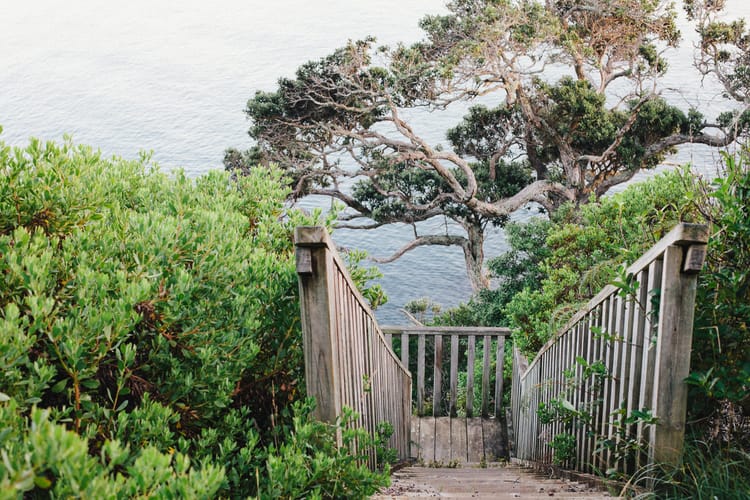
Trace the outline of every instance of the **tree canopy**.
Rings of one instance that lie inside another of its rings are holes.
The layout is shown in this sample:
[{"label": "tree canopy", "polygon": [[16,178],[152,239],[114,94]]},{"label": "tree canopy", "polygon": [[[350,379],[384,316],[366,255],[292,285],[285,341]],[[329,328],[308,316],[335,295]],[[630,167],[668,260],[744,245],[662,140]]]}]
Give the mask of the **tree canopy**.
[{"label": "tree canopy", "polygon": [[[350,208],[343,222],[366,217],[366,229],[399,221],[415,225],[415,238],[391,258],[424,244],[458,245],[464,248],[468,273],[475,289],[488,286],[482,270],[484,232],[488,224],[504,224],[510,214],[533,201],[552,211],[568,200],[581,204],[632,178],[637,171],[657,165],[677,145],[688,142],[719,146],[731,144],[748,126],[743,114],[726,114],[709,123],[697,110],[680,110],[659,96],[659,82],[667,68],[667,53],[680,39],[671,2],[643,0],[456,0],[448,3],[448,14],[427,16],[420,22],[426,36],[416,44],[378,47],[373,39],[353,41],[324,58],[301,65],[293,78],[281,78],[274,92],[257,92],[245,109],[252,123],[249,133],[257,145],[249,152],[228,151],[226,166],[245,168],[256,163],[279,163],[292,178],[294,195],[319,194],[335,197]],[[699,69],[717,75],[731,97],[747,108],[748,70],[744,24],[712,24],[718,2],[688,2],[688,11],[704,34]],[[441,110],[460,102],[475,102],[461,122],[446,132],[450,148],[432,143],[408,119],[409,109]],[[466,234],[420,234],[415,223],[443,216],[462,226]]]}]

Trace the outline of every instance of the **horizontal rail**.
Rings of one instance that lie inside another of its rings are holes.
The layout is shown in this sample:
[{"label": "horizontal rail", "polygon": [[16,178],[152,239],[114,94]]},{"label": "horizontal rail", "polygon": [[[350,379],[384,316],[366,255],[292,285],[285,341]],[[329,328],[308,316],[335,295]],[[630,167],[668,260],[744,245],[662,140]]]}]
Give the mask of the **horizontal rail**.
[{"label": "horizontal rail", "polygon": [[[394,430],[388,446],[397,450],[400,459],[409,458],[411,406],[411,374],[391,349],[390,343],[382,333],[367,302],[356,287],[325,228],[321,227],[296,227],[295,232],[297,267],[300,289],[301,313],[304,341],[306,382],[308,394],[316,398],[317,404],[315,416],[320,420],[334,422],[341,416],[343,407],[353,408],[359,415],[359,420],[353,424],[365,428],[372,437],[376,438],[378,423],[389,422]],[[375,450],[370,449],[369,463],[372,468],[378,466]]]},{"label": "horizontal rail", "polygon": [[529,365],[519,353],[514,354],[511,400],[516,458],[527,461],[558,464],[584,472],[613,471],[630,474],[645,464],[657,462],[676,463],[680,460],[684,436],[687,390],[684,380],[688,376],[692,335],[692,326],[697,277],[705,256],[708,228],[702,225],[679,224],[626,270],[629,282],[620,287],[607,286],[567,323],[540,351]]},{"label": "horizontal rail", "polygon": [[400,334],[404,332],[411,334],[438,335],[448,335],[452,334],[481,336],[485,335],[490,336],[501,336],[508,337],[512,335],[512,329],[501,327],[464,327],[442,326],[434,326],[430,327],[424,326],[404,326],[384,325],[380,327],[384,334]]}]

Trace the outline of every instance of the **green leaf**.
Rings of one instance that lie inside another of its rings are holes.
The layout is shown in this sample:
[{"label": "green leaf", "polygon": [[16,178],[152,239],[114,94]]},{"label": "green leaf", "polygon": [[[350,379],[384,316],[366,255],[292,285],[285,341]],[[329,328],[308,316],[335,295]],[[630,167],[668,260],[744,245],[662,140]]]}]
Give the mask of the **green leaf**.
[{"label": "green leaf", "polygon": [[52,482],[45,476],[35,476],[34,480],[34,484],[38,487],[42,489],[48,489],[52,486]]},{"label": "green leaf", "polygon": [[63,378],[51,387],[52,392],[57,393],[61,393],[65,388],[67,384],[68,380],[67,378]]},{"label": "green leaf", "polygon": [[561,399],[561,404],[564,409],[571,412],[576,412],[576,409],[574,405],[568,401],[563,399],[562,401]]}]

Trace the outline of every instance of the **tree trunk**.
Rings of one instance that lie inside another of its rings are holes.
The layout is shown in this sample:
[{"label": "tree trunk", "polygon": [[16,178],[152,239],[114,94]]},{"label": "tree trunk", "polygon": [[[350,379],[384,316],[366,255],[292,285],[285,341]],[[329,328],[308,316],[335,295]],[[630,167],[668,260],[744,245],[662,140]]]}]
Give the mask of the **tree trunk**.
[{"label": "tree trunk", "polygon": [[489,280],[485,274],[483,269],[484,257],[484,251],[483,246],[485,237],[484,230],[481,224],[471,223],[462,224],[467,232],[467,239],[463,247],[467,272],[472,288],[476,292],[489,287]]}]

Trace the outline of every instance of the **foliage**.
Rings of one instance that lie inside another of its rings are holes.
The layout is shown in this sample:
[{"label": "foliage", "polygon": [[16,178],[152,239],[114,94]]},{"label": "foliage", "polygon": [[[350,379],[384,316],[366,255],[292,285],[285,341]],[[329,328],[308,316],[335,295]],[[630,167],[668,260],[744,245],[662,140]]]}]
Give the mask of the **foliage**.
[{"label": "foliage", "polygon": [[509,250],[501,255],[488,261],[488,266],[494,287],[478,291],[467,303],[446,311],[435,319],[435,324],[458,326],[509,326],[505,311],[506,305],[520,292],[526,288],[534,288],[545,277],[540,265],[549,255],[549,249],[546,243],[547,234],[552,226],[546,218],[538,217],[523,223],[512,222],[505,226],[505,234]]},{"label": "foliage", "polygon": [[554,449],[553,462],[557,465],[563,465],[561,464],[569,463],[575,459],[576,447],[575,435],[564,433],[556,434],[549,445]]},{"label": "foliage", "polygon": [[587,300],[615,278],[618,267],[622,262],[632,262],[680,221],[694,221],[699,217],[692,205],[695,195],[694,184],[696,180],[687,173],[672,172],[658,175],[646,182],[631,185],[623,191],[583,206],[577,211],[563,207],[553,219],[546,238],[547,255],[541,262],[537,271],[535,266],[531,268],[537,278],[540,272],[543,278],[527,286],[510,300],[504,311],[511,326],[515,328],[514,341],[527,354],[534,354],[558,328]]},{"label": "foliage", "polygon": [[[727,117],[708,123],[696,109],[681,110],[659,97],[659,83],[666,70],[668,50],[679,42],[674,6],[668,1],[620,0],[606,2],[458,0],[449,2],[447,14],[424,17],[420,24],[426,36],[411,46],[377,47],[372,38],[351,42],[321,59],[303,64],[292,78],[282,78],[273,92],[258,92],[248,102],[246,112],[252,123],[249,133],[255,144],[249,152],[227,151],[226,168],[247,173],[251,165],[278,162],[286,172],[295,197],[311,194],[332,196],[352,209],[342,214],[342,225],[367,229],[397,222],[414,225],[414,240],[383,261],[390,261],[422,245],[454,245],[463,248],[469,280],[477,291],[490,286],[482,268],[484,236],[487,225],[505,225],[510,214],[533,201],[554,212],[567,200],[582,204],[631,179],[639,170],[653,167],[678,145],[689,142],[718,146],[727,145],[746,131],[749,121]],[[461,122],[446,131],[447,145],[428,142],[409,117],[413,110],[444,110],[460,103],[474,103],[479,96],[492,96],[497,106],[473,105]],[[453,221],[444,231],[427,232],[417,223],[435,218]],[[743,87],[727,96],[746,109]],[[727,63],[740,76],[744,61],[739,55]],[[744,48],[747,40],[735,36],[730,42]],[[367,223],[349,224],[353,219],[368,219]]]},{"label": "foliage", "polygon": [[[389,466],[384,464],[385,474],[372,473],[367,467],[365,449],[376,445],[365,430],[351,427],[358,415],[346,408],[337,427],[309,419],[312,402],[308,401],[306,406],[297,405],[293,425],[293,430],[279,447],[271,446],[266,464],[268,480],[259,486],[258,497],[263,499],[292,498],[325,498],[336,499],[367,498],[389,483]],[[336,432],[341,433],[342,447],[337,446]],[[357,446],[360,453],[353,453]]]},{"label": "foliage", "polygon": [[628,484],[633,487],[625,490],[623,494],[628,493],[628,489],[647,488],[651,486],[654,492],[638,495],[638,498],[701,499],[711,499],[718,498],[730,500],[747,499],[750,495],[750,454],[744,449],[734,446],[718,449],[694,437],[687,438],[682,464],[674,466],[659,465],[641,470]]},{"label": "foliage", "polygon": [[[695,418],[708,417],[721,399],[743,405],[746,414],[750,414],[750,175],[750,153],[746,150],[737,157],[725,155],[726,175],[715,180],[701,202],[701,210],[712,225],[712,233],[709,242],[705,267],[700,275],[696,302],[694,344],[691,366],[692,372],[688,380],[693,389],[691,411]],[[750,446],[750,435],[745,435],[745,444]]]},{"label": "foliage", "polygon": [[95,456],[90,453],[87,439],[51,421],[49,411],[33,408],[25,418],[14,400],[0,404],[0,421],[4,422],[0,436],[0,447],[3,451],[3,460],[0,464],[0,495],[4,498],[20,498],[26,494],[57,497],[104,498],[160,497],[167,498],[209,498],[214,496],[225,481],[225,471],[217,465],[203,464],[197,468],[193,467],[189,456],[178,452],[162,452],[153,446],[139,447],[124,445],[118,440],[107,441]]},{"label": "foliage", "polygon": [[293,423],[290,404],[304,395],[302,351],[292,233],[294,226],[324,223],[319,213],[309,217],[283,206],[287,193],[278,170],[257,171],[233,184],[224,172],[212,172],[193,181],[180,172],[168,177],[151,164],[147,155],[136,161],[102,158],[101,154],[83,145],[45,143],[32,139],[26,148],[12,148],[0,142],[0,386],[4,461],[0,473],[4,497],[23,491],[35,496],[50,488],[61,495],[75,495],[76,488],[93,488],[91,492],[127,491],[180,496],[246,496],[256,493],[258,472],[280,447]]}]

